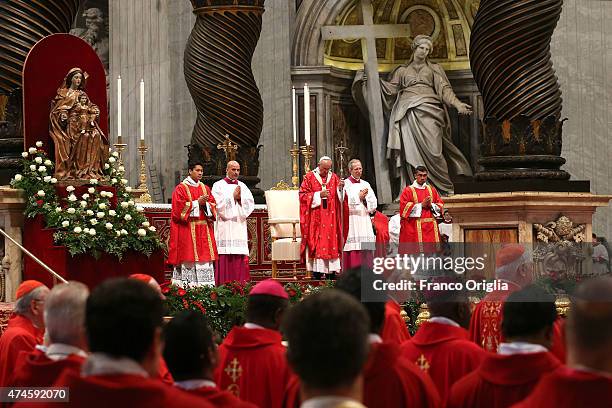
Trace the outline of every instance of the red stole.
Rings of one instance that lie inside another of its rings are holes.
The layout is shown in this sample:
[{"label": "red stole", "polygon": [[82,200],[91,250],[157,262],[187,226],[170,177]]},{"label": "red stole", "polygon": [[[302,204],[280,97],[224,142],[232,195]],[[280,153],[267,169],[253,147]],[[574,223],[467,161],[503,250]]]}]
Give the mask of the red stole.
[{"label": "red stole", "polygon": [[[169,251],[167,263],[171,265],[178,265],[184,262],[205,262],[217,259],[217,249],[214,234],[214,221],[216,217],[216,203],[209,187],[201,183],[196,187],[189,185],[184,181],[175,188],[172,197],[172,210],[169,241],[168,242]],[[203,195],[204,189],[207,193],[212,215],[211,217],[206,216],[206,206],[200,206],[199,217],[190,217],[190,213],[193,207],[193,202]]]},{"label": "red stole", "polygon": [[257,406],[248,402],[242,401],[231,393],[226,391],[222,391],[215,387],[200,387],[200,388],[184,391],[197,396],[202,397],[213,405],[218,408],[257,408]]},{"label": "red stole", "polygon": [[35,327],[29,319],[21,315],[13,314],[9,320],[6,329],[0,338],[0,386],[5,386],[13,373],[18,356],[21,351],[27,352],[31,352],[37,344],[42,344],[43,338],[43,331]]},{"label": "red stole", "polygon": [[488,354],[479,368],[461,379],[452,387],[448,402],[447,408],[505,408],[522,400],[529,395],[542,376],[555,370],[561,366],[560,362],[550,353],[546,352],[537,353],[506,355]]},{"label": "red stole", "polygon": [[417,365],[425,372],[429,374],[437,388],[443,401],[445,401],[451,386],[458,380],[478,367],[480,363],[486,354],[480,347],[468,340],[468,334],[465,329],[445,324],[430,322],[423,322],[413,338],[402,345],[402,354]]},{"label": "red stole", "polygon": [[439,207],[442,214],[444,204],[437,191],[434,187],[427,184],[425,189],[420,189],[408,186],[404,189],[400,197],[400,212],[401,222],[399,243],[409,243],[440,242],[440,237],[437,222],[430,208],[422,208],[421,216],[417,218],[409,216],[415,204],[422,203],[425,198],[431,197],[431,202]]},{"label": "red stole", "polygon": [[592,373],[580,371],[565,367],[561,367],[553,373],[543,377],[533,391],[525,400],[514,406],[514,408],[568,408],[581,407],[598,408],[610,407],[612,404],[612,378]]},{"label": "red stole", "polygon": [[394,343],[398,345],[411,338],[404,320],[401,316],[401,307],[395,300],[388,300],[385,305],[385,318],[383,327],[381,333],[381,337],[385,343]]},{"label": "red stole", "polygon": [[56,360],[49,359],[41,350],[36,349],[29,353],[21,351],[11,380],[9,380],[8,385],[16,387],[50,387],[60,376],[63,372],[71,372],[78,374],[85,359],[84,357],[74,354],[68,356],[64,359]]},{"label": "red stole", "polygon": [[219,348],[219,362],[215,375],[215,381],[219,388],[230,392],[245,401],[251,402],[260,407],[278,408],[282,406],[285,390],[291,375],[285,356],[286,350],[281,343],[282,337],[278,331],[267,329],[249,329],[242,327],[234,327],[225,339]]},{"label": "red stole", "polygon": [[[339,258],[343,245],[341,234],[340,202],[337,191],[339,182],[338,176],[332,172],[329,182],[325,185],[329,192],[327,208],[323,208],[323,203],[315,209],[311,208],[314,193],[322,190],[322,186],[317,179],[314,172],[310,172],[305,175],[299,191],[300,203],[300,225],[302,236],[301,250],[303,255],[306,248],[309,248],[309,257],[327,260]],[[343,212],[348,216],[348,211]]]}]

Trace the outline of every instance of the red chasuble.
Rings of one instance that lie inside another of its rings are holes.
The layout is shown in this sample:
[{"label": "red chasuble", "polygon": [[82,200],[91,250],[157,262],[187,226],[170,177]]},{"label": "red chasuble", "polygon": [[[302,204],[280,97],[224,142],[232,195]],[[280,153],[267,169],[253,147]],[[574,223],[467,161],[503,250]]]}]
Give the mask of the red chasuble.
[{"label": "red chasuble", "polygon": [[395,300],[388,300],[385,306],[385,318],[383,327],[381,332],[381,336],[384,342],[387,343],[401,344],[411,337],[404,320],[401,316],[401,307]]},{"label": "red chasuble", "polygon": [[452,385],[458,380],[478,367],[486,354],[480,347],[468,340],[468,333],[465,329],[445,324],[430,322],[423,322],[413,338],[402,345],[402,355],[406,357],[413,362],[425,372],[429,374],[437,388],[443,401],[445,401]]},{"label": "red chasuble", "polygon": [[210,408],[214,406],[202,398],[191,395],[174,387],[165,385],[158,380],[129,374],[100,375],[83,377],[70,373],[66,373],[53,385],[59,387],[69,387],[69,402],[41,403],[17,403],[13,407],[24,408],[44,408],[48,407],[61,408],[75,407],[82,408],[106,408],[110,407],[119,408],[182,408],[186,407]]},{"label": "red chasuble", "polygon": [[285,356],[286,350],[281,343],[282,337],[278,331],[267,329],[234,327],[223,341],[219,348],[219,362],[215,375],[215,381],[220,389],[229,391],[241,399],[253,403],[259,407],[274,408],[281,407],[285,390],[291,375]]},{"label": "red chasuble", "polygon": [[505,408],[522,400],[529,395],[542,376],[551,372],[561,366],[560,362],[549,352],[523,354],[505,355],[488,354],[479,368],[461,379],[452,387],[448,401],[447,408]]},{"label": "red chasuble", "polygon": [[405,188],[400,197],[400,232],[399,243],[406,243],[440,242],[440,236],[437,223],[430,208],[422,208],[421,216],[418,218],[409,216],[415,204],[422,203],[425,198],[431,197],[431,202],[439,207],[442,215],[444,204],[437,191],[433,186],[426,184],[426,189],[420,189],[409,186]]},{"label": "red chasuble", "polygon": [[50,387],[64,372],[70,372],[78,374],[85,358],[73,353],[64,359],[56,360],[49,359],[43,351],[36,349],[29,353],[21,352],[18,359],[12,378],[7,385],[18,387]]},{"label": "red chasuble", "polygon": [[243,401],[238,398],[231,393],[226,391],[222,391],[215,387],[201,387],[193,390],[184,390],[188,393],[202,397],[213,405],[218,408],[257,408],[257,406],[251,403]]},{"label": "red chasuble", "polygon": [[[200,182],[196,188],[184,182],[175,187],[172,197],[172,207],[170,233],[168,244],[169,249],[168,264],[173,265],[178,265],[184,262],[207,262],[217,259],[217,251],[214,234],[214,220],[216,216],[216,203],[209,187]],[[193,206],[192,202],[197,200],[203,193],[205,189],[208,194],[208,202],[211,208],[212,216],[208,218],[204,206],[200,206],[199,217],[189,217]]]},{"label": "red chasuble", "polygon": [[311,171],[306,174],[299,190],[300,204],[300,225],[302,236],[301,250],[303,255],[308,247],[310,258],[328,260],[339,258],[343,247],[341,228],[340,202],[337,191],[340,180],[336,174],[330,172],[325,186],[329,192],[327,203],[327,208],[323,208],[323,204],[315,208],[311,208],[315,191],[322,191],[322,180],[319,175]]},{"label": "red chasuble", "polygon": [[21,351],[28,352],[32,352],[37,344],[42,344],[43,338],[43,332],[35,327],[29,319],[23,316],[14,313],[9,320],[6,329],[0,338],[0,386],[5,386],[13,373],[18,356]]},{"label": "red chasuble", "polygon": [[513,406],[513,408],[573,408],[577,407],[600,408],[612,408],[612,377],[561,367],[557,371],[542,378],[531,394],[523,401]]}]

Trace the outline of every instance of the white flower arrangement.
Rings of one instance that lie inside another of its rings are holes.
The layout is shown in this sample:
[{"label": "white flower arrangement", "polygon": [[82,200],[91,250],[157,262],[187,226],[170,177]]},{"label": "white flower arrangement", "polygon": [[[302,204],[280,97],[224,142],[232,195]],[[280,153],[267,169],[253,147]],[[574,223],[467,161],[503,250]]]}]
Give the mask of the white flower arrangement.
[{"label": "white flower arrangement", "polygon": [[119,156],[119,153],[115,151],[113,152],[112,152],[111,156],[115,157],[116,158],[120,157]]},{"label": "white flower arrangement", "polygon": [[112,178],[111,180],[111,184],[117,184],[117,180],[116,178]]},{"label": "white flower arrangement", "polygon": [[66,191],[69,192],[69,193],[74,191],[75,189],[75,187],[71,185],[70,185],[66,187]]},{"label": "white flower arrangement", "polygon": [[41,173],[45,173],[47,169],[44,165],[39,167],[38,166],[38,171]]},{"label": "white flower arrangement", "polygon": [[58,180],[54,177],[52,177],[50,181],[52,184],[56,184]]},{"label": "white flower arrangement", "polygon": [[85,201],[80,201],[80,205],[83,209],[84,208],[87,206],[87,202]]},{"label": "white flower arrangement", "polygon": [[36,171],[37,167],[36,165],[30,165],[29,167],[31,171]]},{"label": "white flower arrangement", "polygon": [[126,185],[127,185],[128,181],[127,179],[121,179],[121,184]]},{"label": "white flower arrangement", "polygon": [[42,179],[46,182],[50,182],[51,180],[51,176],[46,176]]},{"label": "white flower arrangement", "polygon": [[66,228],[70,225],[69,221],[65,220],[66,221],[63,221],[61,225],[62,225],[62,227]]},{"label": "white flower arrangement", "polygon": [[128,235],[128,234],[127,230],[123,229],[121,229],[120,232],[121,235]]},{"label": "white flower arrangement", "polygon": [[86,200],[90,197],[88,193],[84,193],[82,196],[82,199],[85,200]]},{"label": "white flower arrangement", "polygon": [[137,234],[138,232],[138,235],[142,237],[146,236],[146,230],[142,229],[138,229]]},{"label": "white flower arrangement", "polygon": [[45,192],[43,190],[39,190],[37,193],[37,194],[39,197],[43,197],[45,196]]},{"label": "white flower arrangement", "polygon": [[77,201],[77,197],[73,194],[70,194],[68,197],[68,201],[73,202]]},{"label": "white flower arrangement", "polygon": [[67,212],[70,214],[74,214],[76,212],[75,208],[70,207],[70,208],[67,209]]},{"label": "white flower arrangement", "polygon": [[142,226],[146,228],[148,228],[150,225],[151,224],[147,221],[146,221],[142,223]]},{"label": "white flower arrangement", "polygon": [[108,221],[105,225],[105,228],[109,230],[112,230],[113,229],[113,225],[112,223],[108,223]]},{"label": "white flower arrangement", "polygon": [[95,236],[96,234],[96,230],[92,228],[92,229],[89,230],[89,235],[91,236]]},{"label": "white flower arrangement", "polygon": [[32,147],[28,149],[28,152],[31,154],[35,154],[37,151],[37,149],[33,147]]},{"label": "white flower arrangement", "polygon": [[104,164],[104,169],[108,170],[110,167],[111,166],[107,163]]},{"label": "white flower arrangement", "polygon": [[128,221],[132,220],[132,218],[130,214],[126,214],[124,217],[125,220]]},{"label": "white flower arrangement", "polygon": [[91,210],[87,210],[86,213],[88,216],[93,216],[94,214],[95,213]]},{"label": "white flower arrangement", "polygon": [[151,226],[147,229],[149,229],[149,231],[154,232],[156,232],[156,228],[153,226]]},{"label": "white flower arrangement", "polygon": [[43,145],[42,141],[36,141],[35,146],[39,148],[43,146]]},{"label": "white flower arrangement", "polygon": [[78,234],[82,232],[83,231],[82,228],[77,226],[77,227],[74,228],[73,231],[74,232]]},{"label": "white flower arrangement", "polygon": [[87,191],[88,191],[89,194],[94,194],[95,192],[95,188],[91,187],[89,187]]},{"label": "white flower arrangement", "polygon": [[22,180],[23,178],[24,177],[20,174],[16,174],[14,177],[14,180],[17,181],[17,182]]},{"label": "white flower arrangement", "polygon": [[53,163],[48,159],[44,161],[44,163],[45,165],[50,167],[50,165],[51,167]]},{"label": "white flower arrangement", "polygon": [[108,162],[111,163],[111,164],[116,162],[116,161],[115,157],[111,157],[113,156],[109,157]]},{"label": "white flower arrangement", "polygon": [[102,218],[106,215],[105,214],[104,212],[97,212],[96,215],[96,217],[101,219]]},{"label": "white flower arrangement", "polygon": [[98,223],[97,219],[93,218],[90,221],[91,225],[95,226],[95,225],[99,224]]},{"label": "white flower arrangement", "polygon": [[27,158],[28,156],[28,152],[22,152],[21,156],[24,158]]},{"label": "white flower arrangement", "polygon": [[108,210],[110,211],[108,212],[110,216],[116,216],[116,211],[111,209],[112,210]]},{"label": "white flower arrangement", "polygon": [[121,202],[120,205],[123,209],[124,207],[124,209],[129,207],[129,204],[126,202]]},{"label": "white flower arrangement", "polygon": [[56,213],[60,213],[62,210],[62,208],[60,207],[56,207],[55,209]]},{"label": "white flower arrangement", "polygon": [[98,180],[93,178],[89,180],[89,183],[95,185],[99,184],[98,183]]},{"label": "white flower arrangement", "polygon": [[43,159],[41,157],[37,157],[33,160],[38,164],[42,164],[43,163]]},{"label": "white flower arrangement", "polygon": [[107,205],[104,203],[100,203],[98,206],[99,208],[103,210],[107,208]]}]

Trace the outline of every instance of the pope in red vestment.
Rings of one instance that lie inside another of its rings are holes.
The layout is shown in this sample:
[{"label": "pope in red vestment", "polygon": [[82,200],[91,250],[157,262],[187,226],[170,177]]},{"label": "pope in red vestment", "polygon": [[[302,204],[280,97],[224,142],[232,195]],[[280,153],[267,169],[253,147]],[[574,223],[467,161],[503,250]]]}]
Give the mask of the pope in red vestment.
[{"label": "pope in red vestment", "polygon": [[[341,203],[338,194],[341,184],[339,177],[331,171],[331,159],[325,157],[320,160],[319,167],[305,175],[299,191],[300,203],[300,225],[302,236],[301,250],[303,255],[307,250],[307,267],[309,271],[321,273],[332,273],[340,271],[340,257],[343,246],[341,229],[342,227],[340,207]],[[324,189],[328,194],[327,198],[322,198],[321,193]]]},{"label": "pope in red vestment", "polygon": [[447,408],[505,408],[524,399],[534,388],[542,376],[555,370],[561,366],[557,358],[547,351],[535,353],[506,355],[487,354],[481,366],[458,381],[452,388],[448,401]]},{"label": "pope in red vestment", "polygon": [[[415,174],[415,180],[412,185],[406,187],[403,191],[400,197],[400,207],[399,207],[401,222],[399,242],[404,244],[421,243],[435,243],[440,242],[440,236],[436,217],[441,217],[443,212],[443,202],[435,188],[427,183],[427,170],[417,170]],[[401,253],[406,251],[399,250]]]},{"label": "pope in red vestment", "polygon": [[431,377],[438,390],[443,401],[445,401],[452,385],[461,378],[477,368],[485,356],[485,352],[479,347],[468,339],[468,332],[457,325],[443,323],[432,321],[422,322],[414,337],[402,345],[402,355],[414,363]]},{"label": "pope in red vestment", "polygon": [[401,305],[394,300],[388,300],[385,305],[385,318],[381,334],[382,339],[386,343],[394,343],[398,345],[411,338],[405,322],[401,315]]}]

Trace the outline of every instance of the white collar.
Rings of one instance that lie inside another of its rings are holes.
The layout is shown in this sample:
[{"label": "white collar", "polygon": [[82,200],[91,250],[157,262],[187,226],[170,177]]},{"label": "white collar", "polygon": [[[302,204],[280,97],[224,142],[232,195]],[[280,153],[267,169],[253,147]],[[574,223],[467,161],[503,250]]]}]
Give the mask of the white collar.
[{"label": "white collar", "polygon": [[[321,175],[320,177],[319,169],[317,166],[313,171],[313,173],[320,184],[323,184],[323,181]],[[326,179],[325,184],[329,184],[330,179],[331,179],[333,172],[330,170],[329,169]]]},{"label": "white collar", "polygon": [[319,397],[315,397],[305,401],[301,404],[300,408],[333,408],[342,404],[347,404],[347,406],[362,407],[364,406],[357,401],[346,397],[334,396],[323,396]]},{"label": "white collar", "polygon": [[368,333],[368,338],[369,344],[383,343],[383,340],[380,335],[379,335],[375,333],[370,333],[369,335]]},{"label": "white collar", "polygon": [[451,319],[444,317],[439,316],[435,316],[428,319],[428,322],[448,325],[456,327],[460,327],[460,325],[455,321]]},{"label": "white collar", "polygon": [[81,349],[77,347],[71,345],[60,343],[53,343],[47,347],[45,353],[48,358],[55,361],[62,360],[66,358],[70,355],[77,355],[82,357],[87,358],[87,354]]},{"label": "white collar", "polygon": [[266,328],[262,326],[254,323],[248,322],[247,321],[244,325],[244,328],[251,329],[264,329]]},{"label": "white collar", "polygon": [[509,343],[501,343],[498,348],[498,354],[501,355],[531,354],[536,353],[548,352],[548,349],[542,345],[525,342],[511,342]]},{"label": "white collar", "polygon": [[212,381],[204,379],[189,379],[191,380],[177,381],[174,384],[175,386],[184,390],[192,390],[205,387],[209,387],[216,388],[216,384]]},{"label": "white collar", "polygon": [[195,187],[199,186],[200,182],[197,182],[193,180],[189,175],[187,178],[185,178],[183,182],[191,186]]},{"label": "white collar", "polygon": [[422,186],[417,183],[416,180],[411,184],[411,187],[418,189],[426,189],[428,185],[426,181]]},{"label": "white collar", "polygon": [[121,374],[128,374],[141,376],[145,377],[149,376],[142,366],[136,361],[126,357],[117,358],[104,353],[92,353],[84,363],[81,372],[82,376],[108,375]]}]

